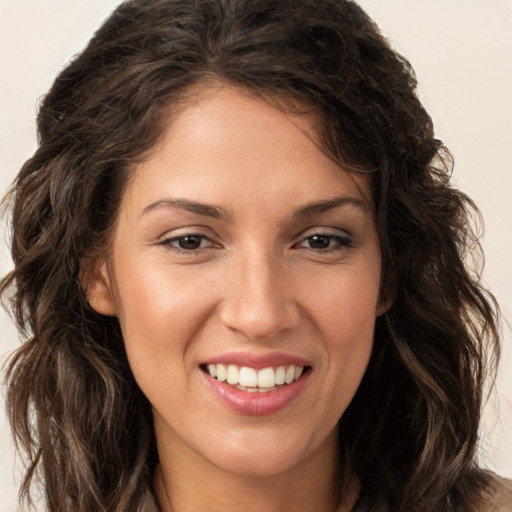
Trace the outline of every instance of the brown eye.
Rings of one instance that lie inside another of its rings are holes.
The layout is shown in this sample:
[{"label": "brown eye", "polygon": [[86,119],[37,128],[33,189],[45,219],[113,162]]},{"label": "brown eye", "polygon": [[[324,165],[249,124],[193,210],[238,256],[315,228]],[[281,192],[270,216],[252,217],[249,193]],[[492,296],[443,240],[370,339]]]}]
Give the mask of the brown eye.
[{"label": "brown eye", "polygon": [[313,249],[325,249],[330,247],[331,242],[334,237],[325,235],[315,235],[313,236],[308,238],[307,240],[309,244],[309,247]]},{"label": "brown eye", "polygon": [[204,235],[197,233],[191,233],[189,234],[183,234],[182,236],[178,236],[163,240],[163,241],[158,244],[177,251],[192,253],[206,248],[215,246],[214,242]]},{"label": "brown eye", "polygon": [[341,250],[351,247],[353,244],[352,239],[347,236],[337,234],[325,233],[317,233],[305,238],[295,246],[298,247],[320,252],[325,252]]},{"label": "brown eye", "polygon": [[197,235],[186,235],[175,240],[179,248],[185,250],[196,250],[200,248],[204,237]]}]

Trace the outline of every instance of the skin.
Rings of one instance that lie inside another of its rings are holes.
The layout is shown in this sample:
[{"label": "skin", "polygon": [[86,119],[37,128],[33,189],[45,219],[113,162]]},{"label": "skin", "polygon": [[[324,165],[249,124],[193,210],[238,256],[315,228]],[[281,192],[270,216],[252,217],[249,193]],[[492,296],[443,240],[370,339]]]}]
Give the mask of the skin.
[{"label": "skin", "polygon": [[[165,133],[146,161],[138,165],[123,198],[108,258],[89,269],[86,287],[91,304],[98,312],[119,317],[132,373],[152,405],[160,462],[153,487],[162,511],[232,510],[257,511],[335,511],[334,474],[337,462],[337,424],[359,386],[370,356],[376,317],[386,309],[379,299],[381,259],[368,181],[345,172],[316,146],[312,129],[314,118],[285,115],[260,99],[226,86],[202,91],[181,110],[170,117]],[[207,384],[200,362],[219,355],[239,351],[259,355],[279,351],[306,359],[312,368],[302,392],[284,410],[265,416],[237,414],[219,401]],[[338,510],[349,510],[358,495],[355,477]],[[222,214],[216,217],[188,204],[170,205],[176,199],[214,206]],[[199,247],[180,251],[179,246],[188,234],[199,234]],[[322,250],[314,236],[321,234]]]}]

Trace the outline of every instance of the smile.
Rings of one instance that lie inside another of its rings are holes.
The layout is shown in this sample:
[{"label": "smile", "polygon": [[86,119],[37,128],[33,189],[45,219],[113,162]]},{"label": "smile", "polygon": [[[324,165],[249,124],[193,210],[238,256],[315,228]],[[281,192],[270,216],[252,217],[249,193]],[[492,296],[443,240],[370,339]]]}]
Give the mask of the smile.
[{"label": "smile", "polygon": [[204,367],[208,374],[220,382],[226,382],[230,385],[247,392],[265,392],[277,390],[281,386],[291,384],[299,379],[304,371],[304,366],[295,365],[272,367],[266,367],[258,370],[254,368],[246,366],[240,366],[233,364],[209,364]]},{"label": "smile", "polygon": [[256,356],[249,354],[228,354],[205,362],[199,366],[208,386],[220,403],[236,414],[258,416],[278,413],[288,408],[303,392],[312,373],[312,366],[303,359],[282,354],[271,354],[264,356]]}]

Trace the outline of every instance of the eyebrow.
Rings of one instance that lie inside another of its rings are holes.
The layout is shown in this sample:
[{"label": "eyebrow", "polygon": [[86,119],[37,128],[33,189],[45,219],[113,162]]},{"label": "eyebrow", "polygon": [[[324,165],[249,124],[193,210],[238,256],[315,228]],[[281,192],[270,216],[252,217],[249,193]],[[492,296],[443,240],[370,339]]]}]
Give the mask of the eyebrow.
[{"label": "eyebrow", "polygon": [[159,208],[168,208],[185,210],[192,213],[217,219],[229,220],[232,216],[227,210],[217,206],[184,199],[175,199],[168,198],[156,201],[145,207],[142,213],[142,215],[149,213],[149,212]]},{"label": "eyebrow", "polygon": [[[185,199],[178,199],[166,198],[154,202],[145,207],[142,213],[144,215],[156,209],[163,208],[179,209],[203,216],[224,220],[231,220],[234,216],[225,209],[218,206]],[[293,215],[294,218],[301,218],[321,213],[333,209],[345,206],[353,206],[365,212],[368,211],[368,203],[362,199],[350,196],[340,196],[333,198],[309,203],[297,210]]]},{"label": "eyebrow", "polygon": [[322,213],[329,210],[345,206],[353,206],[365,212],[369,211],[369,206],[367,201],[356,197],[348,196],[341,196],[307,204],[294,213],[294,218],[300,218]]}]

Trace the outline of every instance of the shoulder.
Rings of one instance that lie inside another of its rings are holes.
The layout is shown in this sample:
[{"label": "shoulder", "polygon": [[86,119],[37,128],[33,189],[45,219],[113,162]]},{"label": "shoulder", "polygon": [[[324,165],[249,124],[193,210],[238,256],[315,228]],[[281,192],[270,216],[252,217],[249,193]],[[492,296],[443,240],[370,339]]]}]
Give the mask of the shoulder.
[{"label": "shoulder", "polygon": [[512,512],[512,480],[501,478],[497,478],[487,490],[486,495],[485,503],[479,512]]}]

